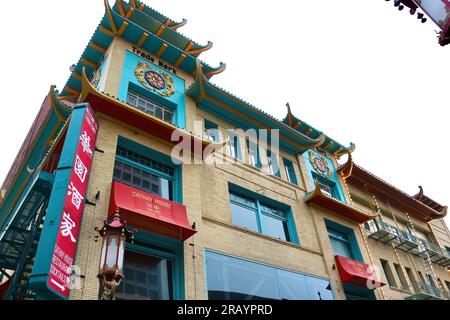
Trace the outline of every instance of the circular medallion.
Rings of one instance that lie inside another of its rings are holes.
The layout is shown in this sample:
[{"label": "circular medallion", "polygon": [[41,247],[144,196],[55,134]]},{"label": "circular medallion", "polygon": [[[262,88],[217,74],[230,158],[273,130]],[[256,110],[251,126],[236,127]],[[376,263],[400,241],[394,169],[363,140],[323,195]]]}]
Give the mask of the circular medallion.
[{"label": "circular medallion", "polygon": [[325,174],[327,172],[328,168],[326,161],[326,160],[320,157],[315,157],[314,160],[313,160],[317,168],[320,172]]},{"label": "circular medallion", "polygon": [[309,156],[309,160],[314,170],[319,173],[325,176],[330,177],[332,176],[332,172],[330,168],[326,159],[325,158],[315,154],[311,151],[308,152]]},{"label": "circular medallion", "polygon": [[173,78],[166,73],[162,71],[157,70],[152,66],[146,63],[139,62],[135,70],[135,75],[140,83],[147,89],[161,96],[166,97],[170,97],[174,95],[175,91],[175,86]]},{"label": "circular medallion", "polygon": [[153,71],[147,71],[145,74],[145,79],[149,85],[158,90],[162,90],[166,88],[166,83],[163,77],[159,74]]}]

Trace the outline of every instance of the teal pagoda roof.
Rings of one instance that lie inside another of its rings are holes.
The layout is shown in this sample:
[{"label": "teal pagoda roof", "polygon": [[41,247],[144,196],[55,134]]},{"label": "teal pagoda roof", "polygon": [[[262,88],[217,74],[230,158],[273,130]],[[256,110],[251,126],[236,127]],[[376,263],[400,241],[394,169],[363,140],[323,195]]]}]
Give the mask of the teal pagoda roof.
[{"label": "teal pagoda roof", "polygon": [[[60,96],[69,99],[76,99],[81,92],[81,75],[84,66],[89,79],[105,57],[107,49],[115,37],[120,37],[126,40],[147,52],[192,75],[196,72],[196,63],[199,55],[212,47],[211,41],[203,47],[175,30],[184,25],[186,21],[178,23],[171,20],[137,1],[124,2],[123,0],[117,0],[114,6],[110,7],[108,0],[104,0],[105,12],[97,28],[76,65],[72,69],[72,73],[62,91]],[[225,70],[226,65],[222,63],[217,67],[212,67],[201,61],[202,69],[205,75],[209,78]]]},{"label": "teal pagoda roof", "polygon": [[195,81],[187,91],[187,95],[193,98],[200,107],[225,119],[228,117],[232,123],[238,123],[241,128],[247,128],[278,129],[280,134],[280,146],[290,153],[303,153],[309,149],[316,148],[324,150],[337,156],[351,152],[355,149],[354,143],[346,147],[302,121],[299,128],[290,125],[285,121],[280,121],[271,115],[256,107],[214,84],[208,79],[202,71],[201,63],[198,63]]}]

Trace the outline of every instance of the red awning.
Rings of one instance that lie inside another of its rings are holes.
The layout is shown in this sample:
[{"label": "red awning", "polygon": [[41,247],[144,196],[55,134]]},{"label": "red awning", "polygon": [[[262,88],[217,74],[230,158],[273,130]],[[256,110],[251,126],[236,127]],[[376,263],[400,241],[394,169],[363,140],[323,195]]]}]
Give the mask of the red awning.
[{"label": "red awning", "polygon": [[113,182],[110,201],[109,216],[112,217],[118,208],[122,219],[126,220],[128,224],[137,228],[184,241],[196,233],[190,226],[188,220],[185,206],[173,202],[131,187],[118,182]]},{"label": "red awning", "polygon": [[373,270],[368,264],[341,256],[336,255],[335,258],[340,277],[343,283],[347,283],[363,287],[370,289],[375,289],[385,285],[385,283],[378,281],[376,276]]}]

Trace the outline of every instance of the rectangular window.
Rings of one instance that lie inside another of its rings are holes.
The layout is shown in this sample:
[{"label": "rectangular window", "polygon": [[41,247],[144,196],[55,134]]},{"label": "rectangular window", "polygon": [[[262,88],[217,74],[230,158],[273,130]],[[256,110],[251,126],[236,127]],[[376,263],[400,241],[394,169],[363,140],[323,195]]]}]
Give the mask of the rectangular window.
[{"label": "rectangular window", "polygon": [[278,163],[276,154],[274,154],[271,150],[267,150],[267,156],[268,170],[270,174],[280,177],[281,176]]},{"label": "rectangular window", "polygon": [[117,300],[172,300],[173,296],[172,261],[154,256],[136,253],[132,251],[126,250],[124,258],[124,276],[117,290],[116,297]]},{"label": "rectangular window", "polygon": [[172,201],[174,201],[174,193],[175,169],[167,165],[134,152],[120,147],[118,147],[117,150],[113,176],[114,180],[144,191]]},{"label": "rectangular window", "polygon": [[397,285],[395,279],[388,262],[386,260],[380,259],[381,264],[387,280],[390,287],[398,288],[397,287]]},{"label": "rectangular window", "polygon": [[204,120],[205,132],[205,139],[211,142],[218,142],[219,140],[219,138],[218,125],[213,122],[206,119]]},{"label": "rectangular window", "polygon": [[420,272],[422,271],[417,271],[419,276],[420,281],[425,284],[427,283],[422,273]]},{"label": "rectangular window", "polygon": [[330,281],[297,273],[262,264],[207,251],[205,254],[206,262],[208,298],[210,300],[333,300]]},{"label": "rectangular window", "polygon": [[292,162],[286,159],[283,160],[283,161],[287,178],[289,182],[296,185],[298,184],[295,172],[294,166]]},{"label": "rectangular window", "polygon": [[332,181],[320,176],[313,173],[313,178],[316,184],[317,182],[318,184],[320,189],[323,194],[329,197],[334,198],[339,200],[339,197],[336,188],[336,184]]},{"label": "rectangular window", "polygon": [[236,135],[232,133],[228,132],[227,134],[228,140],[228,155],[233,158],[240,159],[241,159],[239,143],[239,137]]},{"label": "rectangular window", "polygon": [[249,164],[256,167],[260,168],[261,166],[260,158],[259,157],[259,152],[257,143],[254,142],[247,138],[246,141],[247,151]]},{"label": "rectangular window", "polygon": [[327,227],[329,237],[332,245],[333,251],[335,255],[339,255],[350,259],[355,259],[352,248],[352,245],[350,240],[347,234],[330,227]]},{"label": "rectangular window", "polygon": [[406,267],[405,268],[406,272],[408,276],[409,280],[413,287],[415,292],[419,292],[419,286],[418,288],[416,277],[415,279],[414,274],[410,268]]},{"label": "rectangular window", "polygon": [[174,113],[174,109],[164,105],[149,98],[139,94],[137,92],[131,91],[128,91],[127,102],[130,105],[148,114],[170,123],[173,123]]},{"label": "rectangular window", "polygon": [[396,271],[398,277],[400,281],[401,287],[401,289],[405,290],[409,290],[409,286],[407,281],[405,277],[401,266],[397,264],[394,263],[394,267]]},{"label": "rectangular window", "polygon": [[285,241],[292,241],[291,232],[296,232],[289,229],[289,215],[287,211],[267,204],[257,199],[244,196],[236,192],[230,191],[230,204],[232,216],[232,221],[234,225],[273,237]]}]

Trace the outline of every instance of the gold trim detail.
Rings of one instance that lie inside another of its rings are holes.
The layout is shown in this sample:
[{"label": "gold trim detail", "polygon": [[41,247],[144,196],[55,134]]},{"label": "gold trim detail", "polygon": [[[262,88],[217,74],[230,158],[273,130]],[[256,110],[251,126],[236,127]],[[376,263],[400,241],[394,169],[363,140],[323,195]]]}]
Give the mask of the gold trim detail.
[{"label": "gold trim detail", "polygon": [[[165,97],[169,97],[175,94],[175,87],[174,83],[173,78],[164,72],[158,70],[154,68],[150,65],[146,63],[140,62],[137,66],[135,70],[135,74],[140,83],[145,87],[151,91],[161,96]],[[145,78],[145,73],[151,71],[163,77],[166,85],[163,90],[158,90],[153,87],[149,85]]]}]

